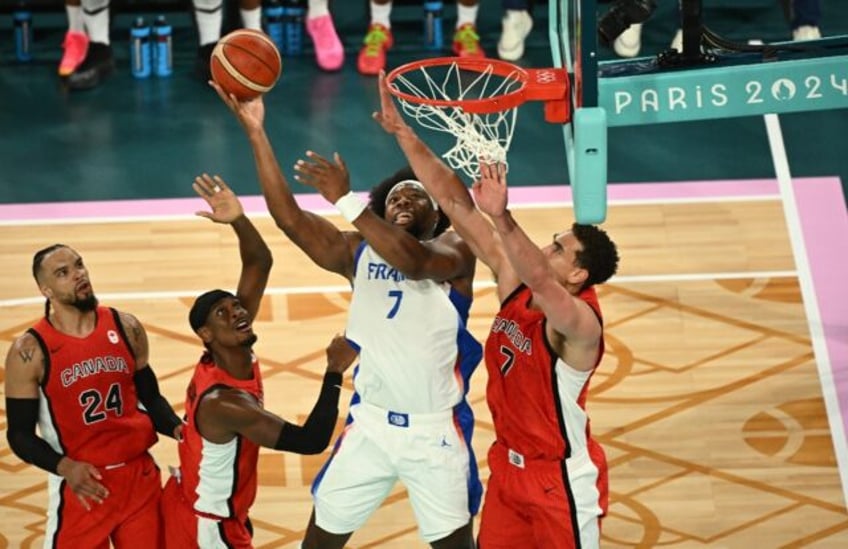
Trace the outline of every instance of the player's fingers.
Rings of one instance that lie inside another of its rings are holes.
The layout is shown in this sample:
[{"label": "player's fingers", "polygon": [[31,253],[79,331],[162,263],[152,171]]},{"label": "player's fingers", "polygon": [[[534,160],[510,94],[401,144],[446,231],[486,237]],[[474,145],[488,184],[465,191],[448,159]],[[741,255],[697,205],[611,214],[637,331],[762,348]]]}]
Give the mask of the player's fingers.
[{"label": "player's fingers", "polygon": [[[92,465],[88,465],[88,472],[90,476],[98,480],[102,480],[102,476],[97,468]],[[103,486],[96,482],[95,483],[96,485],[101,486]]]},{"label": "player's fingers", "polygon": [[322,166],[326,166],[330,164],[328,160],[319,154],[313,151],[309,150],[306,153],[307,157],[315,163]]},{"label": "player's fingers", "polygon": [[192,185],[192,187],[198,196],[208,200],[213,194],[213,190],[209,186],[202,182],[198,182],[197,179]]},{"label": "player's fingers", "polygon": [[314,178],[300,174],[295,174],[295,179],[299,182],[307,186],[315,187]]},{"label": "player's fingers", "polygon": [[479,164],[480,171],[482,179],[483,178],[489,178],[490,176],[490,172],[488,164],[486,164],[484,160],[481,160]]},{"label": "player's fingers", "polygon": [[[208,174],[204,173],[195,178],[195,182],[202,190],[204,194],[208,196],[212,196],[216,192],[216,184]],[[217,189],[220,190],[220,188],[218,185]]]},{"label": "player's fingers", "polygon": [[334,159],[336,163],[340,168],[346,172],[347,172],[346,164],[340,154],[341,153],[335,152],[334,155]]},{"label": "player's fingers", "polygon": [[80,494],[77,494],[77,498],[78,498],[81,504],[87,511],[91,511],[91,507],[86,498],[86,497]]},{"label": "player's fingers", "polygon": [[299,159],[294,163],[294,168],[297,172],[306,173],[311,172],[313,165],[309,162],[303,159]]},{"label": "player's fingers", "polygon": [[226,183],[219,175],[214,175],[213,178],[214,184],[219,188],[216,190],[225,190],[229,189],[228,185]]},{"label": "player's fingers", "polygon": [[213,216],[211,212],[203,211],[196,211],[195,214],[196,216],[203,217],[209,219],[213,219]]}]

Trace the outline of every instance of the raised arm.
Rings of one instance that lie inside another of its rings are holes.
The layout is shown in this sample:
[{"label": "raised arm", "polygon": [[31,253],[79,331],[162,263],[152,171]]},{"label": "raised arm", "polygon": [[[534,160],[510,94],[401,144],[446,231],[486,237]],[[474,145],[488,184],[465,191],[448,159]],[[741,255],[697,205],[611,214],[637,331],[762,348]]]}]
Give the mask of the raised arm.
[{"label": "raised arm", "polygon": [[316,454],[322,452],[328,445],[338,417],[338,406],[344,371],[350,366],[357,354],[342,336],[337,335],[327,349],[327,368],[317,402],[303,426],[293,424],[266,410],[249,394],[235,389],[222,389],[211,392],[201,402],[197,415],[201,434],[211,442],[226,443],[237,434],[244,436],[260,446],[304,454]]},{"label": "raised arm", "polygon": [[261,189],[270,212],[278,227],[319,266],[327,270],[341,274],[350,279],[353,273],[353,253],[359,242],[358,235],[341,231],[323,217],[300,208],[279,165],[264,127],[264,103],[262,97],[241,103],[232,96],[227,96],[217,84],[210,82],[222,100],[234,114],[244,129],[252,148]]},{"label": "raised arm", "polygon": [[558,254],[573,253],[567,252],[555,237],[547,255],[532,241],[514,219],[507,208],[507,190],[505,169],[503,165],[481,165],[482,177],[472,188],[478,207],[491,218],[500,237],[510,263],[518,276],[533,292],[533,300],[543,311],[547,319],[548,336],[560,355],[571,365],[578,369],[589,369],[595,365],[597,346],[601,336],[601,326],[599,320],[588,304],[570,293],[560,280],[551,265]]},{"label": "raised arm", "polygon": [[149,363],[149,348],[147,335],[143,326],[135,316],[125,312],[119,312],[119,319],[127,338],[136,362],[136,369],[134,375],[134,382],[139,400],[147,411],[156,431],[161,434],[180,441],[183,422],[176,414],[170,404],[160,392],[158,381],[152,368]]},{"label": "raised arm", "polygon": [[385,81],[385,76],[382,72],[379,78],[381,111],[374,113],[373,117],[387,133],[394,135],[413,170],[427,190],[435,199],[444,212],[451,220],[453,227],[472,249],[473,253],[491,268],[500,279],[501,264],[506,261],[497,235],[490,224],[478,211],[467,189],[455,172],[451,169],[424,143],[404,120],[398,111]]},{"label": "raised arm", "polygon": [[[434,239],[422,242],[410,232],[379,217],[358,198],[350,193],[349,173],[340,155],[336,153],[331,161],[311,151],[306,152],[307,159],[297,161],[295,178],[303,183],[317,189],[328,202],[340,205],[342,211],[382,258],[409,278],[445,281],[461,278],[473,278],[475,259],[470,249],[456,233],[445,233]],[[434,211],[429,199],[425,197],[419,204],[407,200],[403,212],[411,211],[417,222],[431,223],[434,228],[438,218],[438,212]],[[348,206],[342,206],[340,200],[347,202]]]},{"label": "raised arm", "polygon": [[208,218],[215,222],[231,225],[238,238],[241,261],[242,266],[237,289],[237,295],[243,307],[249,312],[251,319],[255,318],[268,280],[273,261],[270,250],[253,223],[245,216],[241,203],[222,178],[218,176],[210,177],[207,173],[195,178],[193,186],[195,192],[205,200],[213,210],[211,212],[201,211],[196,212],[199,216]]},{"label": "raised arm", "polygon": [[6,357],[4,386],[6,395],[7,439],[10,448],[22,460],[49,472],[63,477],[86,509],[91,509],[91,502],[102,503],[108,495],[108,490],[99,482],[102,478],[98,470],[91,464],[72,460],[55,449],[44,439],[36,434],[36,427],[39,416],[39,384],[44,372],[45,357],[37,339],[32,335],[27,333],[17,339],[10,348]]}]

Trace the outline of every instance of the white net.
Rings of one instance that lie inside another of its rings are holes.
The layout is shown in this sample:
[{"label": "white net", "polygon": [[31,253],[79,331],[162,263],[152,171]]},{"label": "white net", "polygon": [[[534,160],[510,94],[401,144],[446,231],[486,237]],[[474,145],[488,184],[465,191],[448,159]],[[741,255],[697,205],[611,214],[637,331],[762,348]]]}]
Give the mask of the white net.
[{"label": "white net", "polygon": [[[416,102],[398,96],[403,112],[414,119],[423,127],[452,134],[456,137],[456,144],[441,156],[453,169],[461,171],[474,180],[480,177],[479,161],[502,163],[507,166],[507,153],[510,146],[517,117],[517,108],[509,108],[498,112],[481,114],[468,112],[460,106],[442,106]],[[463,69],[454,62],[438,65],[423,66],[397,75],[393,83],[400,92],[419,98],[449,101],[468,101],[493,98],[517,91],[523,84],[518,71],[502,76],[494,74],[491,66],[481,72]]]}]

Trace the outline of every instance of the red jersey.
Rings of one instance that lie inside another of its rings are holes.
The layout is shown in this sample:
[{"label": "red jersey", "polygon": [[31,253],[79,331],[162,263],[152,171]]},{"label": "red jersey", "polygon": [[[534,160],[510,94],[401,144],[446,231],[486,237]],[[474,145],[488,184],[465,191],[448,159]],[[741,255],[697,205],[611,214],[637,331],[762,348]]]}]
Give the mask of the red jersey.
[{"label": "red jersey", "polygon": [[[590,436],[588,418],[585,412],[585,401],[590,377],[594,371],[580,372],[566,365],[552,349],[545,335],[546,319],[542,311],[529,308],[533,293],[526,286],[522,285],[505,300],[499,313],[495,318],[485,346],[485,359],[488,373],[487,400],[492,415],[498,442],[528,459],[562,460],[571,456],[573,452],[588,447]],[[577,296],[590,305],[601,321],[601,313],[594,288],[588,288]],[[595,367],[600,361],[604,347],[602,338]]]},{"label": "red jersey", "polygon": [[157,440],[152,422],[146,413],[140,410],[134,380],[136,363],[116,310],[105,307],[97,307],[95,328],[88,336],[81,338],[62,333],[55,329],[45,317],[28,331],[38,340],[45,357],[45,370],[41,388],[41,410],[39,414],[40,433],[56,450],[74,460],[87,462],[99,467],[125,463],[145,453]]},{"label": "red jersey", "polygon": [[257,485],[258,445],[239,435],[229,442],[221,444],[211,442],[203,438],[199,432],[196,421],[197,408],[203,397],[214,389],[227,387],[240,390],[253,396],[259,404],[263,406],[263,388],[258,361],[254,357],[252,367],[252,378],[247,380],[235,379],[204,355],[196,367],[187,391],[186,406],[187,423],[183,430],[183,440],[179,446],[181,479],[180,486],[185,500],[191,504],[195,512],[218,518],[237,518],[243,523],[256,496]]}]

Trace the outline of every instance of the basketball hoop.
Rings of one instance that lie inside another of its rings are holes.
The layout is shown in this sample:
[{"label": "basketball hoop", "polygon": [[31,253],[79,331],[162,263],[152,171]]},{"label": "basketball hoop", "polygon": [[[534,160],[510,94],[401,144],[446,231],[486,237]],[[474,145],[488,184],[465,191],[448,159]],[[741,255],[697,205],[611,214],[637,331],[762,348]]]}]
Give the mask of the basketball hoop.
[{"label": "basketball hoop", "polygon": [[457,138],[456,144],[442,156],[453,169],[462,171],[472,179],[480,178],[479,161],[507,164],[507,153],[510,146],[517,117],[517,108],[526,101],[545,101],[545,119],[552,123],[567,123],[570,119],[570,109],[567,101],[569,86],[566,70],[553,68],[527,69],[496,59],[474,59],[454,57],[440,57],[416,61],[401,66],[391,71],[386,78],[389,91],[398,99],[404,113],[413,118],[423,127],[452,134]]}]

